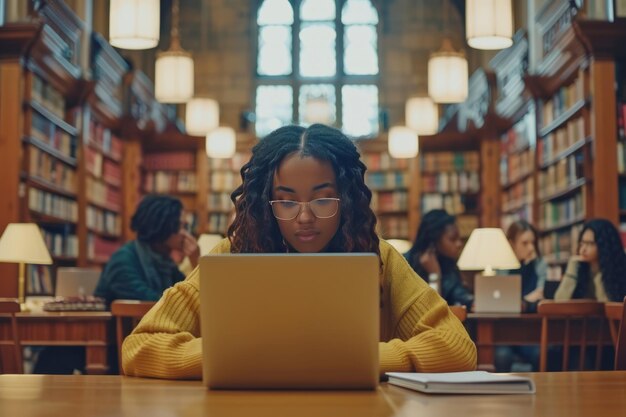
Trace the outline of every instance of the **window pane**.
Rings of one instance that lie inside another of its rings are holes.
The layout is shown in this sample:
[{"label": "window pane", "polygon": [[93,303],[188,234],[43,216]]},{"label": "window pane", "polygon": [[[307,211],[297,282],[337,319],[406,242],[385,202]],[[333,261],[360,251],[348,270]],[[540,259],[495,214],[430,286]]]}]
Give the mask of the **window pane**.
[{"label": "window pane", "polygon": [[336,65],[335,44],[336,34],[334,24],[330,23],[316,23],[314,24],[303,24],[300,33],[300,75],[306,77],[313,77],[334,76],[336,72]]},{"label": "window pane", "polygon": [[336,6],[334,0],[303,0],[300,10],[300,16],[302,21],[311,21],[334,20],[336,15]]},{"label": "window pane", "polygon": [[378,14],[375,8],[372,4],[370,0],[348,0],[344,6],[342,12],[342,24],[378,24]]},{"label": "window pane", "polygon": [[305,85],[300,88],[299,95],[299,124],[308,125],[315,123],[322,123],[332,125],[336,119],[336,99],[334,86],[329,84],[314,84],[310,85]]},{"label": "window pane", "polygon": [[262,4],[258,11],[257,20],[257,25],[289,25],[293,24],[293,10],[288,0],[265,0]]},{"label": "window pane", "polygon": [[343,111],[342,129],[345,134],[355,137],[364,136],[371,136],[378,133],[378,90],[377,86],[369,85],[348,85],[342,87],[342,113]]},{"label": "window pane", "polygon": [[287,26],[267,26],[259,28],[259,48],[257,64],[257,71],[259,75],[286,75],[292,73],[291,38],[291,29]]},{"label": "window pane", "polygon": [[356,74],[360,75],[369,74],[378,74],[377,35],[375,26],[367,25],[353,25],[345,27],[345,35],[344,69],[346,74]]},{"label": "window pane", "polygon": [[256,133],[258,137],[262,137],[274,130],[282,126],[292,123],[293,117],[293,107],[292,86],[258,86],[256,93]]}]

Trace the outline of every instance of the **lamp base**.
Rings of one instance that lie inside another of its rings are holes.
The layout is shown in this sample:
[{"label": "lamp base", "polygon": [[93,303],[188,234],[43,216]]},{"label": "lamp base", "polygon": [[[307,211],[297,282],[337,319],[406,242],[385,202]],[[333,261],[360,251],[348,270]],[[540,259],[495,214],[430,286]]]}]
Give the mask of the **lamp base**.
[{"label": "lamp base", "polygon": [[21,302],[20,305],[20,312],[30,312],[31,310],[31,308],[28,303],[24,302]]}]

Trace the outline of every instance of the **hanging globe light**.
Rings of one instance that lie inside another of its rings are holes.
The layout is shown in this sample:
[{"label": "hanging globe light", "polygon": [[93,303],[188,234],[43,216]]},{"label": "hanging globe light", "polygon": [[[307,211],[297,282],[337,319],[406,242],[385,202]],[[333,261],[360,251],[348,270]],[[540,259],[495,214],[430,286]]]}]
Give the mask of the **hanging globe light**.
[{"label": "hanging globe light", "polygon": [[513,17],[511,0],[466,0],[466,38],[469,45],[473,48],[484,50],[494,50],[508,48],[513,44],[512,38],[513,34]]},{"label": "hanging globe light", "polygon": [[159,0],[110,0],[109,17],[109,40],[112,45],[118,48],[133,50],[151,49],[157,46],[159,41],[160,17],[160,4]]},{"label": "hanging globe light", "polygon": [[388,141],[388,153],[394,158],[413,158],[417,156],[419,150],[418,135],[411,129],[405,126],[394,126],[389,130]]},{"label": "hanging globe light", "polygon": [[405,118],[406,126],[413,130],[419,135],[432,135],[438,132],[438,108],[436,103],[429,97],[413,97],[407,100],[405,108]]},{"label": "hanging globe light", "polygon": [[468,92],[468,64],[467,60],[462,52],[458,52],[453,49],[450,39],[445,38],[439,51],[431,54],[428,64],[428,92],[430,97],[437,103],[458,103],[462,102],[467,98]]},{"label": "hanging globe light", "polygon": [[206,153],[209,158],[231,158],[234,156],[236,149],[236,134],[233,128],[227,127],[219,127],[206,135]]}]

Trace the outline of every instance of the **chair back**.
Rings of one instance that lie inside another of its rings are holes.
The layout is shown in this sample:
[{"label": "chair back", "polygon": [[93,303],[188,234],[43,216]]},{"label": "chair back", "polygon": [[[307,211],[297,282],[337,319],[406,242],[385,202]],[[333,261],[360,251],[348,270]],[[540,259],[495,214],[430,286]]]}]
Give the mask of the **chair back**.
[{"label": "chair back", "polygon": [[612,341],[614,346],[616,346],[617,342],[620,323],[622,319],[623,307],[623,302],[607,302],[604,304],[605,316],[607,319],[611,336]]},{"label": "chair back", "polygon": [[[0,314],[5,315],[9,315],[12,337],[12,342],[14,354],[15,368],[17,373],[23,373],[23,364],[22,349],[19,336],[16,315],[16,313],[20,312],[20,305],[17,299],[0,298]],[[2,358],[2,355],[0,355],[0,362]],[[4,369],[1,366],[0,369]]]},{"label": "chair back", "polygon": [[116,337],[118,357],[118,362],[119,374],[124,375],[121,362],[121,352],[122,344],[126,336],[128,336],[137,325],[143,316],[154,306],[156,302],[152,301],[124,300],[114,300],[111,305],[111,314],[115,317],[116,325]]},{"label": "chair back", "polygon": [[462,323],[466,321],[467,315],[467,310],[465,306],[464,306],[454,305],[456,306],[451,306],[449,307],[452,312]]},{"label": "chair back", "polygon": [[615,370],[626,370],[626,296],[622,304],[621,313],[621,319],[617,335],[615,346]]},{"label": "chair back", "polygon": [[[595,370],[600,368],[603,338],[604,316],[604,304],[593,300],[574,300],[568,301],[542,300],[538,306],[538,313],[542,318],[540,350],[540,371],[545,372],[547,368],[548,345],[559,339],[558,344],[563,346],[562,370],[568,371],[570,351],[571,346],[580,346],[579,370],[585,370],[586,349],[588,344],[596,344]],[[590,332],[589,322],[597,322],[598,325],[591,327],[592,331]],[[592,343],[588,343],[593,338]]]}]

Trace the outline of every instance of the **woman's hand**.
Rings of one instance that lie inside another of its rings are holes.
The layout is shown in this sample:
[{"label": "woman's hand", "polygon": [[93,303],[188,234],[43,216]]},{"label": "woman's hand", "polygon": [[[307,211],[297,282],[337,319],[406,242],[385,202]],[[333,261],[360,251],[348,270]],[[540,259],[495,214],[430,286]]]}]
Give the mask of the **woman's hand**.
[{"label": "woman's hand", "polygon": [[420,263],[424,269],[429,274],[435,273],[441,276],[441,269],[436,255],[436,251],[434,247],[430,247],[429,249],[422,254],[419,259]]},{"label": "woman's hand", "polygon": [[182,236],[182,246],[181,250],[184,256],[188,257],[193,267],[197,267],[200,254],[200,250],[196,240],[190,233],[183,229],[180,233]]}]

